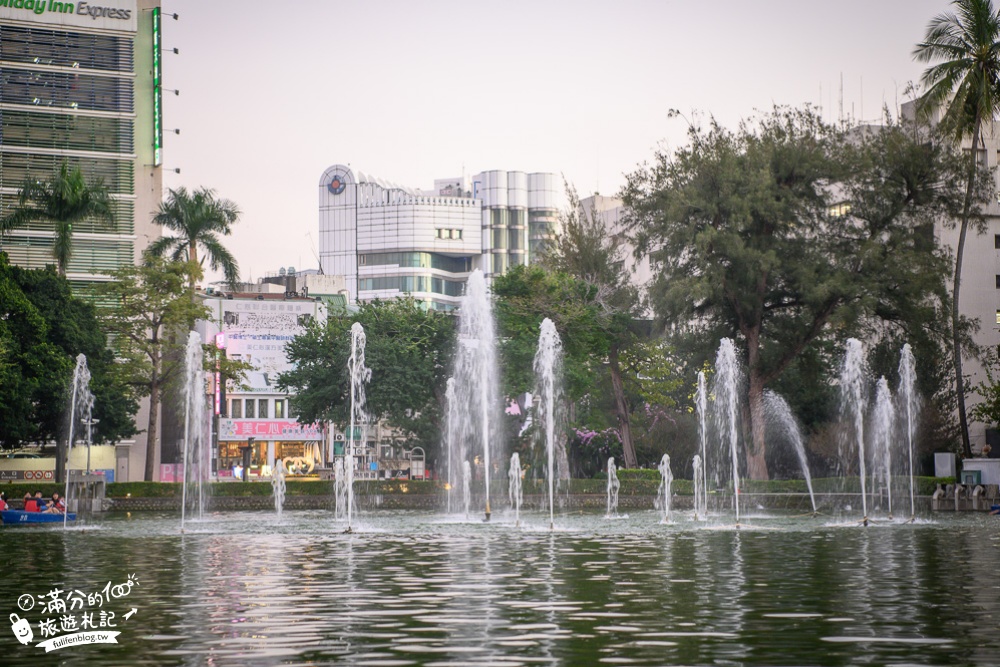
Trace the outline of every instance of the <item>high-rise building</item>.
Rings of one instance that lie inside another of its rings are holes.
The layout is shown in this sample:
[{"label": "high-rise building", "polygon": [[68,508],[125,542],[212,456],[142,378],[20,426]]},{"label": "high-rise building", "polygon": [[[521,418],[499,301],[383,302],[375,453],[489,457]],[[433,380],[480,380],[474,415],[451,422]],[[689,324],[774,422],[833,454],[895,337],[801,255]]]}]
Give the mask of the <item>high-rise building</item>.
[{"label": "high-rise building", "polygon": [[514,266],[530,263],[541,251],[546,243],[554,239],[558,231],[558,193],[555,174],[494,170],[480,173],[472,179],[472,197],[482,200],[483,256],[481,267],[487,276],[503,273]]},{"label": "high-rise building", "polygon": [[323,171],[319,184],[320,261],[325,273],[345,276],[350,301],[366,301],[409,294],[437,310],[455,309],[469,274],[478,267],[488,276],[499,274],[516,265],[529,263],[545,242],[557,233],[559,199],[554,174],[495,171],[482,172],[468,181],[463,178],[438,179],[430,192],[407,188],[338,164]]},{"label": "high-rise building", "polygon": [[[99,4],[45,0],[0,0],[0,215],[8,214],[24,181],[49,179],[65,161],[70,168],[79,167],[88,181],[102,179],[115,202],[116,224],[112,230],[90,220],[73,225],[73,252],[66,274],[76,290],[85,293],[93,284],[106,280],[111,271],[132,263],[160,232],[149,221],[161,198],[160,32],[160,0],[104,0]],[[9,232],[0,242],[0,247],[15,264],[34,269],[53,263],[54,223],[42,221]]]}]

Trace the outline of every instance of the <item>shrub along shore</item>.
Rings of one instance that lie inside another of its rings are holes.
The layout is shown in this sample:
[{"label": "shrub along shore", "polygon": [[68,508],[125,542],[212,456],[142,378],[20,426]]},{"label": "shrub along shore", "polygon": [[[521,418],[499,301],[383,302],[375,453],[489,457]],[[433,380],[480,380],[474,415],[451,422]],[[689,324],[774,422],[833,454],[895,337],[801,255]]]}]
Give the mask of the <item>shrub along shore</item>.
[{"label": "shrub along shore", "polygon": [[[355,493],[360,507],[435,509],[441,505],[446,492],[441,481],[378,480],[355,482]],[[179,508],[183,484],[154,482],[109,483],[106,490],[107,508],[113,510],[170,510]],[[272,486],[267,481],[245,483],[228,481],[209,483],[210,508],[216,510],[265,509],[273,507]],[[659,474],[654,470],[624,470],[619,472],[619,503],[622,508],[651,508],[659,490]],[[777,480],[761,481],[741,480],[740,495],[760,497],[774,496],[778,506],[794,506],[801,502],[808,504],[808,490],[804,480]],[[317,509],[333,505],[333,483],[328,481],[291,479],[286,481],[286,509]],[[564,480],[558,487],[557,495],[580,507],[604,507],[606,495],[606,478]],[[858,478],[822,478],[813,480],[814,492],[818,497],[861,492]],[[1,486],[13,507],[19,507],[24,493],[39,491],[48,498],[54,492],[64,493],[64,485],[52,483],[40,484],[10,483]],[[547,484],[544,480],[524,480],[523,489],[526,507],[546,505]],[[673,480],[670,490],[678,508],[688,508],[693,491],[691,480]],[[916,496],[930,496],[939,484],[955,483],[953,478],[918,477],[916,481]],[[494,489],[494,495],[507,495],[505,478]],[[482,494],[482,482],[473,482],[471,490],[474,497]],[[710,492],[713,497],[725,497],[732,489],[721,489]],[[909,479],[899,478],[899,488],[908,488]]]}]

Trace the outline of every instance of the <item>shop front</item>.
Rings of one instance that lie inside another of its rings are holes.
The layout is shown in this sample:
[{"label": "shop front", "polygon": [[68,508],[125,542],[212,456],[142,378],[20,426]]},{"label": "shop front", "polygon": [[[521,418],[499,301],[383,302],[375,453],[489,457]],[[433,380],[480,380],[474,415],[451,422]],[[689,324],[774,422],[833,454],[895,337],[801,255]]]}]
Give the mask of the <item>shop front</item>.
[{"label": "shop front", "polygon": [[270,477],[276,461],[281,460],[290,475],[301,476],[310,474],[322,464],[320,446],[324,437],[322,424],[303,424],[287,419],[272,419],[220,418],[219,423],[219,451],[218,474],[220,478],[233,477],[242,471],[244,449],[250,446],[250,479]]}]

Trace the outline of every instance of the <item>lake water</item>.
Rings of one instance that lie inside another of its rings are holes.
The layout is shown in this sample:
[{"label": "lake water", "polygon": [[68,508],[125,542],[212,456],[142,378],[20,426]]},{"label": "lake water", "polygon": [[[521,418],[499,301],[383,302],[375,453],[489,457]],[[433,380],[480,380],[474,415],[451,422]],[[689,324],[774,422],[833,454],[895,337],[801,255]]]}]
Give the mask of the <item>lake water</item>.
[{"label": "lake water", "polygon": [[[306,665],[333,662],[361,665],[534,665],[539,664],[744,665],[1000,665],[1000,518],[978,513],[928,515],[913,525],[881,522],[864,528],[845,518],[750,516],[738,531],[720,516],[714,524],[695,523],[685,514],[674,525],[660,525],[655,511],[643,511],[615,520],[585,513],[557,516],[557,530],[547,531],[547,515],[529,513],[519,529],[500,515],[495,523],[464,522],[422,512],[371,512],[361,515],[356,533],[344,535],[330,512],[286,512],[280,524],[270,512],[217,513],[180,534],[177,515],[111,514],[84,528],[3,528],[0,545],[6,564],[0,584],[0,611],[29,620],[35,637],[27,647],[8,634],[1,664],[184,665]],[[40,622],[76,616],[56,637],[78,632],[81,615],[89,609],[95,626],[102,610],[118,644],[72,645],[44,654]],[[109,599],[73,602],[104,590]],[[50,605],[54,597],[66,601],[65,614]],[[130,574],[139,583],[124,587]]]}]

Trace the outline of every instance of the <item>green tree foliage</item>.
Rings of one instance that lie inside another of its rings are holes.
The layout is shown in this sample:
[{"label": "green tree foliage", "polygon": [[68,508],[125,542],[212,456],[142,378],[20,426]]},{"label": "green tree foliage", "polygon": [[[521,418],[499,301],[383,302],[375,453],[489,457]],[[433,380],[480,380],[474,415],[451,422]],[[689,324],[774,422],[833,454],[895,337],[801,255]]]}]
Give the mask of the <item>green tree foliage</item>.
[{"label": "green tree foliage", "polygon": [[93,416],[100,421],[94,430],[94,442],[113,442],[134,434],[133,416],[137,410],[136,401],[109,349],[93,304],[73,296],[68,282],[52,269],[28,270],[10,265],[5,254],[0,253],[0,445],[11,447],[30,442],[62,441],[67,427],[68,393],[76,355],[86,354],[91,375],[90,389],[96,395]]},{"label": "green tree foliage", "polygon": [[502,369],[502,392],[509,397],[535,390],[533,362],[537,348],[541,322],[547,317],[553,321],[562,341],[564,356],[565,396],[571,402],[578,401],[593,390],[595,376],[603,374],[603,360],[606,356],[610,341],[598,318],[597,288],[564,273],[552,272],[536,265],[514,267],[505,274],[495,277],[492,287]]},{"label": "green tree foliage", "polygon": [[997,425],[1000,421],[1000,378],[997,370],[1000,366],[1000,357],[996,351],[991,351],[984,360],[984,369],[986,376],[986,380],[979,383],[974,390],[982,400],[970,410],[970,414],[973,419],[989,425]]},{"label": "green tree foliage", "polygon": [[[234,224],[239,220],[240,212],[236,204],[227,199],[217,199],[213,190],[201,188],[191,193],[183,187],[169,190],[168,199],[161,204],[152,222],[174,232],[174,236],[163,236],[152,243],[149,248],[150,254],[160,257],[169,255],[173,261],[187,261],[201,266],[205,257],[199,260],[198,249],[202,247],[212,270],[222,270],[228,283],[233,286],[239,279],[239,270],[237,260],[222,243],[219,237],[230,235]],[[195,277],[193,273],[189,279],[189,288],[193,294]]]},{"label": "green tree foliage", "polygon": [[[553,321],[562,342],[563,351],[564,413],[569,417],[567,427],[583,426],[584,440],[576,437],[569,439],[567,432],[558,436],[566,438],[571,470],[576,474],[592,474],[610,449],[620,454],[620,439],[612,421],[606,419],[614,413],[612,406],[604,404],[603,398],[611,395],[604,361],[611,341],[598,322],[597,288],[562,272],[553,272],[535,264],[528,266],[518,266],[495,278],[492,286],[500,358],[502,390],[505,395],[514,396],[536,391],[533,362],[537,349],[542,319],[548,317]],[[528,447],[516,444],[523,461],[541,469],[542,459],[534,461]],[[600,437],[591,434],[601,431]]]},{"label": "green tree foliage", "polygon": [[626,393],[626,381],[623,377],[621,355],[635,339],[632,319],[638,315],[639,305],[638,289],[631,285],[624,267],[624,250],[621,236],[609,232],[596,208],[586,211],[573,187],[566,185],[569,207],[561,216],[562,231],[555,243],[546,249],[541,260],[542,265],[556,272],[563,272],[590,287],[588,298],[594,309],[595,323],[602,328],[608,343],[606,356],[611,383],[611,394],[626,467],[633,468],[638,465],[631,429],[632,406]]},{"label": "green tree foliage", "polygon": [[940,319],[947,303],[945,254],[933,244],[933,220],[962,210],[964,171],[957,157],[913,128],[890,123],[881,128],[848,128],[828,126],[811,110],[778,109],[731,132],[712,121],[706,131],[695,125],[689,129],[689,145],[670,154],[658,153],[653,164],[630,175],[623,195],[637,247],[661,270],[650,289],[655,310],[662,320],[698,338],[704,347],[715,348],[721,335],[734,337],[741,346],[747,375],[750,434],[746,444],[750,477],[767,478],[763,392],[821,340],[836,340],[863,332],[912,331],[931,322],[940,335],[949,329]]},{"label": "green tree foliage", "polygon": [[332,421],[342,429],[347,429],[350,404],[350,389],[347,368],[351,340],[350,329],[354,322],[360,322],[366,332],[366,363],[373,373],[366,391],[366,411],[374,419],[384,419],[391,426],[399,429],[407,438],[424,447],[429,459],[434,459],[443,424],[445,389],[456,336],[454,319],[449,315],[424,308],[413,299],[403,298],[362,304],[354,316],[330,316],[325,324],[315,323],[286,346],[286,353],[294,368],[278,377],[279,388],[292,394],[291,403],[299,422]]},{"label": "green tree foliage", "polygon": [[67,266],[73,254],[73,225],[91,218],[106,228],[113,228],[115,224],[113,203],[101,178],[88,183],[79,167],[70,168],[67,162],[63,161],[58,171],[48,181],[27,179],[18,192],[18,204],[8,215],[0,219],[0,235],[38,221],[48,221],[54,224],[53,256],[60,274],[65,275]]},{"label": "green tree foliage", "polygon": [[147,448],[144,480],[152,482],[157,461],[159,411],[164,387],[179,370],[184,355],[174,353],[186,344],[186,332],[193,328],[195,321],[208,317],[208,310],[192,301],[186,287],[200,268],[192,263],[167,262],[147,254],[142,264],[123,268],[113,274],[114,280],[102,286],[101,295],[111,303],[102,313],[105,328],[115,336],[115,346],[119,362],[130,384],[139,394],[150,397],[150,411],[147,429]]},{"label": "green tree foliage", "polygon": [[968,154],[965,198],[960,217],[960,231],[955,261],[952,308],[954,381],[964,455],[969,458],[972,454],[968,430],[962,362],[963,347],[960,335],[960,293],[965,244],[970,223],[980,232],[985,228],[976,208],[986,201],[986,196],[976,185],[980,154],[980,139],[984,123],[992,123],[1000,111],[1000,15],[995,11],[991,0],[955,0],[952,4],[957,12],[940,14],[928,26],[924,41],[916,46],[913,56],[921,62],[940,61],[926,70],[921,79],[927,90],[917,105],[925,117],[940,109],[944,109],[941,126],[946,133],[959,141],[971,136],[971,149]]}]

